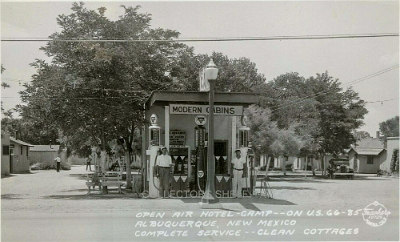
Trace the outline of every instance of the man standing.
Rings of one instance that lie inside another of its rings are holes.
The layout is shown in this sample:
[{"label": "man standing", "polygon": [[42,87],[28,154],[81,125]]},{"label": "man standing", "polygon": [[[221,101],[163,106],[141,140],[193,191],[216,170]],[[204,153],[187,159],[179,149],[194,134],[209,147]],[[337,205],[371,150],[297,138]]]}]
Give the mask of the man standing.
[{"label": "man standing", "polygon": [[160,179],[158,180],[160,181],[159,192],[160,197],[165,198],[169,198],[169,192],[170,176],[172,164],[172,158],[166,153],[168,152],[166,147],[162,147],[162,154],[158,156],[155,165],[156,163],[157,169],[157,175]]},{"label": "man standing", "polygon": [[241,157],[241,150],[236,148],[235,152],[235,156],[232,160],[231,164],[232,184],[232,193],[234,198],[238,197],[241,198],[243,197],[242,188],[242,178],[246,178],[247,165],[245,159]]},{"label": "man standing", "polygon": [[61,160],[60,155],[59,153],[56,158],[54,160],[56,161],[57,171],[58,173],[60,169],[60,164]]},{"label": "man standing", "polygon": [[86,172],[88,168],[88,166],[91,172],[91,158],[89,157],[87,157],[86,162]]},{"label": "man standing", "polygon": [[330,160],[329,163],[328,171],[329,173],[329,178],[333,179],[334,177],[334,173],[336,169],[336,166],[332,160]]}]

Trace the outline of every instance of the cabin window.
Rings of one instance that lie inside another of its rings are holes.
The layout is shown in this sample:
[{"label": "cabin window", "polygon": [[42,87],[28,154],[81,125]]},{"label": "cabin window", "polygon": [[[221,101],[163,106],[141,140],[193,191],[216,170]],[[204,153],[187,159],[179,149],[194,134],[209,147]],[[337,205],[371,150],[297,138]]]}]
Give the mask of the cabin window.
[{"label": "cabin window", "polygon": [[2,154],[5,155],[9,155],[10,154],[9,150],[10,152],[9,147],[8,145],[3,145],[2,148]]},{"label": "cabin window", "polygon": [[373,164],[374,162],[374,157],[372,156],[367,156],[367,164]]}]

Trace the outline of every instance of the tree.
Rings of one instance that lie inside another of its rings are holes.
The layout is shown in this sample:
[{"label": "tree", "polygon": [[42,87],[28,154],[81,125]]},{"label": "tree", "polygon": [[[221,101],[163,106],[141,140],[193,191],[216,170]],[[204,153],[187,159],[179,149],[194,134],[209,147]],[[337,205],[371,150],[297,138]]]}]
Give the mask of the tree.
[{"label": "tree", "polygon": [[[249,118],[249,126],[251,130],[251,139],[255,147],[255,151],[259,154],[265,155],[272,154],[276,157],[279,157],[285,155],[290,156],[294,156],[298,154],[303,144],[303,142],[299,136],[295,134],[295,125],[293,125],[287,129],[279,129],[277,123],[271,120],[271,111],[256,105],[253,105],[246,109],[245,115]],[[283,171],[286,176],[286,171],[285,167],[286,165],[284,160]],[[267,172],[269,167],[269,164],[267,164]]]},{"label": "tree", "polygon": [[172,61],[169,74],[176,80],[172,87],[176,90],[199,91],[199,71],[207,65],[212,58],[219,70],[219,73],[216,82],[216,91],[221,92],[259,92],[261,86],[265,85],[265,76],[257,72],[256,63],[251,62],[250,59],[243,57],[236,59],[232,59],[220,52],[213,52],[211,56],[201,54],[195,55],[192,48],[187,47],[178,52],[178,54]]},{"label": "tree", "polygon": [[[175,56],[179,50],[184,49],[185,45],[174,42],[130,42],[118,43],[114,42],[58,41],[65,39],[158,39],[170,40],[178,37],[179,33],[176,31],[158,28],[154,29],[150,28],[151,15],[138,13],[139,7],[123,7],[126,13],[117,20],[113,21],[105,17],[106,8],[101,8],[96,11],[86,9],[83,3],[74,3],[72,7],[72,13],[68,15],[59,15],[57,21],[61,31],[51,35],[48,44],[40,49],[53,59],[51,63],[47,63],[41,60],[37,60],[32,64],[37,70],[37,74],[33,76],[32,82],[21,94],[26,105],[20,107],[22,113],[32,121],[36,119],[47,120],[48,124],[57,127],[66,138],[61,140],[78,150],[88,145],[97,146],[101,149],[101,163],[106,163],[109,140],[123,137],[128,144],[127,148],[128,188],[130,188],[130,155],[132,144],[138,134],[137,130],[143,125],[143,102],[152,90],[167,89],[172,85],[172,79],[165,75],[171,62],[169,58]],[[44,113],[40,117],[35,114]]]},{"label": "tree", "polygon": [[[10,87],[10,85],[5,82],[2,82],[1,84],[1,88],[2,87],[5,89]],[[3,114],[5,110],[4,110],[3,106],[3,102],[1,100],[1,110]],[[1,63],[1,74],[6,70]]]},{"label": "tree", "polygon": [[295,134],[299,137],[302,142],[302,146],[299,156],[313,159],[312,158],[317,156],[324,157],[325,152],[334,154],[342,152],[342,150],[349,147],[355,140],[352,131],[360,127],[363,123],[362,119],[367,112],[365,108],[365,102],[359,98],[358,94],[350,88],[343,91],[339,81],[329,76],[327,72],[306,79],[295,72],[291,72],[278,76],[259,89],[263,90],[262,91],[260,104],[265,108],[269,108],[272,112],[272,120],[277,122],[279,129],[287,129],[293,125]]},{"label": "tree", "polygon": [[379,123],[379,128],[381,133],[386,137],[398,137],[399,135],[399,116],[396,116],[383,122]]},{"label": "tree", "polygon": [[279,130],[278,134],[278,138],[271,144],[271,150],[275,157],[283,157],[283,170],[285,176],[286,174],[286,161],[285,156],[287,157],[292,156],[296,156],[299,154],[304,142],[302,141],[300,136],[296,135],[295,128],[296,124],[292,125],[287,129],[283,129]]},{"label": "tree", "polygon": [[315,100],[318,102],[317,109],[320,115],[319,123],[320,131],[316,138],[320,144],[320,147],[323,151],[334,154],[342,152],[343,149],[347,149],[355,140],[352,131],[362,126],[364,115],[368,112],[365,106],[365,102],[359,98],[358,94],[351,87],[343,91],[338,80],[330,76],[326,72],[310,78],[308,80],[309,87],[313,87],[313,91],[315,95]]},{"label": "tree", "polygon": [[360,139],[370,138],[371,136],[368,132],[364,131],[355,131],[354,134],[356,140],[362,140]]},{"label": "tree", "polygon": [[[268,157],[268,154],[272,154],[272,150],[273,150],[271,146],[278,137],[279,130],[276,122],[271,121],[271,111],[256,105],[251,105],[246,109],[244,115],[248,116],[248,126],[252,132],[250,134],[255,153],[259,156],[262,155]],[[266,176],[268,175],[268,171],[270,164],[270,158],[268,158],[266,169]]]},{"label": "tree", "polygon": [[289,73],[279,76],[269,83],[267,88],[273,96],[269,98],[265,97],[263,104],[271,108],[273,115],[273,120],[277,121],[280,128],[287,128],[293,123],[299,123],[296,133],[303,136],[302,138],[305,142],[303,149],[302,154],[314,155],[315,152],[339,153],[344,149],[349,147],[354,141],[354,137],[351,132],[360,127],[363,123],[362,119],[367,112],[365,108],[365,102],[359,98],[358,94],[350,88],[343,91],[340,82],[329,75],[326,72],[306,79],[298,75],[298,73]]}]

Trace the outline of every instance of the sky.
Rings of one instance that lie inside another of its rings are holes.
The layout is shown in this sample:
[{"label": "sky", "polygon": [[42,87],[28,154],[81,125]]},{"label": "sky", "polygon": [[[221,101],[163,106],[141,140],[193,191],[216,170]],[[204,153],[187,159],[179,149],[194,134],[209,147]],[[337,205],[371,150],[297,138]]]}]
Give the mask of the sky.
[{"label": "sky", "polygon": [[[250,2],[246,1],[196,2],[177,1],[173,2],[115,2],[85,2],[87,8],[94,9],[101,7],[107,7],[106,16],[115,21],[123,12],[121,5],[132,6],[141,5],[140,12],[152,14],[152,26],[176,30],[181,33],[180,38],[266,37],[272,36],[349,34],[384,33],[399,33],[399,1],[393,1],[323,1],[264,1]],[[332,76],[344,84],[399,64],[399,41],[398,37],[316,40],[243,41],[237,42],[189,42],[185,44],[195,47],[195,53],[210,54],[214,51],[221,52],[231,58],[247,57],[256,64],[259,72],[265,75],[267,82],[286,72],[296,72],[307,78],[326,71]],[[1,39],[14,38],[46,38],[53,33],[59,31],[56,19],[58,15],[71,13],[72,2],[7,2],[1,1]],[[353,85],[353,89],[367,102],[366,107],[369,112],[364,118],[365,125],[359,129],[369,132],[373,137],[379,129],[379,123],[399,114],[399,68]],[[10,84],[11,88],[1,90],[1,99],[6,110],[12,108],[20,102],[18,91],[24,90],[22,83],[29,82],[35,70],[28,65],[36,59],[49,60],[39,48],[46,42],[1,42],[1,62],[6,70],[1,76],[3,82]]]}]

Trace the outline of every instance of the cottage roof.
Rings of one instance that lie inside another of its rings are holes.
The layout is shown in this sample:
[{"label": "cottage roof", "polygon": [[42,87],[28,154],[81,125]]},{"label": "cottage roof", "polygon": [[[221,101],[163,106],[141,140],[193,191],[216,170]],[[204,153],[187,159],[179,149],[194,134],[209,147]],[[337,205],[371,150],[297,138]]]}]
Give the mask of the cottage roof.
[{"label": "cottage roof", "polygon": [[34,145],[34,146],[30,148],[30,151],[36,152],[45,151],[53,151],[57,152],[59,150],[59,146],[61,145],[51,145],[51,148],[50,145]]},{"label": "cottage roof", "polygon": [[356,147],[354,148],[358,149],[363,148],[361,149],[368,148],[378,148],[382,149],[384,148],[384,144],[380,139],[376,138],[364,138],[366,139],[362,139],[358,141],[357,140]]},{"label": "cottage roof", "polygon": [[384,149],[382,148],[358,148],[356,149],[350,149],[353,150],[358,154],[361,155],[372,155],[376,156],[380,154]]},{"label": "cottage roof", "polygon": [[32,147],[34,146],[30,144],[14,138],[15,137],[10,137],[10,142],[13,142],[19,144],[23,146],[27,146]]}]

